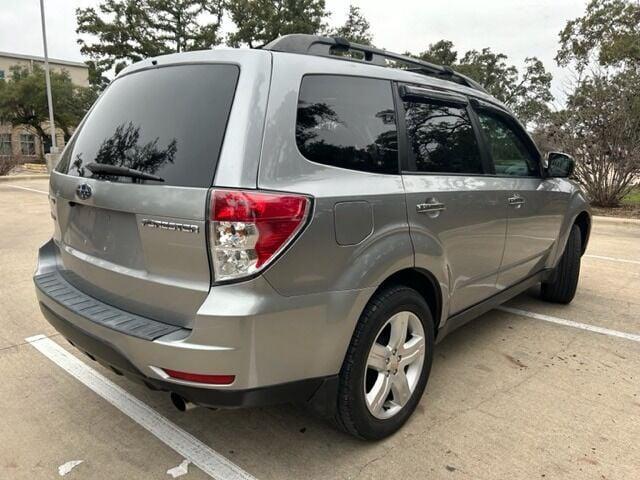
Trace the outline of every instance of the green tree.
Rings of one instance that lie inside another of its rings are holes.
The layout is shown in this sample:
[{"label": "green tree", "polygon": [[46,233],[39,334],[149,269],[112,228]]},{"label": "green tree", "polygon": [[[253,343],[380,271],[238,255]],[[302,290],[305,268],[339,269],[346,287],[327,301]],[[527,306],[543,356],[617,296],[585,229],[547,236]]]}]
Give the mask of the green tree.
[{"label": "green tree", "polygon": [[455,65],[459,54],[454,49],[454,45],[451,41],[445,40],[441,40],[435,43],[430,44],[427,50],[416,56],[419,58],[428,62],[440,65],[451,66]]},{"label": "green tree", "polygon": [[576,79],[569,94],[566,108],[552,116],[552,121],[539,130],[538,135],[550,149],[564,150],[574,155],[576,162],[576,177],[594,204],[600,206],[617,206],[631,188],[634,180],[640,175],[640,3],[628,0],[591,0],[583,16],[568,22],[560,34],[560,46],[556,59],[560,66],[574,66],[577,72]]},{"label": "green tree", "polygon": [[370,30],[370,24],[363,14],[358,6],[350,5],[347,19],[343,25],[328,32],[328,35],[333,36],[342,37],[352,42],[365,45],[372,45],[373,36]]},{"label": "green tree", "polygon": [[519,71],[517,67],[508,63],[508,57],[501,53],[495,53],[489,48],[467,51],[458,61],[459,55],[451,41],[441,40],[431,45],[416,57],[432,63],[449,66],[459,72],[479,82],[491,94],[511,108],[522,121],[527,124],[539,124],[544,122],[550,111],[548,105],[553,99],[550,89],[552,77],[546,70],[541,61],[534,57],[526,58],[523,70]]},{"label": "green tree", "polygon": [[492,52],[490,48],[484,48],[480,51],[476,50],[471,50],[465,53],[458,64],[454,66],[456,70],[472,78],[481,84],[493,95],[500,100],[506,103],[514,100],[512,93],[518,81],[518,69],[513,65],[507,63],[508,58],[505,54]]},{"label": "green tree", "polygon": [[591,0],[586,9],[585,15],[576,19],[569,21],[560,33],[560,48],[557,54],[556,59],[559,65],[566,66],[574,61],[579,71],[596,62],[602,66],[610,66],[639,69],[640,63],[640,5],[637,1],[621,0]]},{"label": "green tree", "polygon": [[551,87],[552,75],[548,73],[540,60],[535,57],[526,58],[524,67],[521,72],[513,65],[507,63],[509,57],[500,53],[493,53],[489,48],[485,48],[481,51],[472,50],[466,53],[455,67],[458,71],[472,78],[480,83],[494,96],[511,108],[524,123],[532,123],[537,124],[544,121],[550,110],[548,105],[553,99],[550,89]]},{"label": "green tree", "polygon": [[91,79],[94,85],[101,87],[105,84],[104,73],[114,69],[116,74],[127,65],[145,58],[170,53],[209,48],[220,43],[222,39],[220,31],[224,9],[225,0],[103,0],[96,9],[92,7],[76,10],[78,42],[81,46],[81,53],[91,59]]},{"label": "green tree", "polygon": [[552,74],[547,72],[542,61],[535,57],[529,57],[525,59],[524,69],[518,76],[518,80],[512,85],[506,98],[505,103],[510,106],[523,122],[535,125],[539,125],[546,122],[551,112],[550,104],[554,99],[551,89]]},{"label": "green tree", "polygon": [[99,68],[94,60],[89,60],[85,62],[88,68],[88,77],[89,83],[93,89],[97,92],[101,91],[108,86],[110,80]]},{"label": "green tree", "polygon": [[[29,127],[36,133],[43,143],[47,140],[48,134],[45,128],[48,123],[49,118],[46,93],[44,69],[35,64],[31,71],[26,67],[15,66],[11,68],[10,77],[5,81],[0,83],[0,119],[14,126],[24,125]],[[51,71],[51,82],[55,125],[62,129],[67,140],[71,137],[73,127],[78,125],[84,115],[95,99],[95,92],[89,88],[77,86],[73,84],[69,75],[66,71],[59,72]]]},{"label": "green tree", "polygon": [[262,46],[283,35],[294,33],[303,33],[314,34],[323,30],[325,26],[325,20],[329,15],[325,8],[325,0],[227,0],[227,10],[231,20],[235,26],[235,30],[228,35],[227,42],[230,46],[236,47],[244,45],[254,48]]}]

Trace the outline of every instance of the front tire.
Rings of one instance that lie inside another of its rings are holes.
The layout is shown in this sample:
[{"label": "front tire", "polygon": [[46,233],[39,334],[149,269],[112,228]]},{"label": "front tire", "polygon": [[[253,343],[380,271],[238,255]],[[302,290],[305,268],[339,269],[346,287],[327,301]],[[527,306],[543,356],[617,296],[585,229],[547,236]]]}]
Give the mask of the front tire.
[{"label": "front tire", "polygon": [[541,283],[541,298],[547,301],[556,303],[567,304],[572,301],[576,293],[580,270],[581,254],[581,232],[577,225],[573,225],[563,254],[550,279]]},{"label": "front tire", "polygon": [[389,436],[400,428],[412,414],[420,400],[428,379],[433,358],[434,324],[428,305],[419,293],[409,287],[395,286],[381,291],[372,298],[362,314],[355,331],[340,373],[337,405],[336,424],[346,432],[363,439],[376,440]]}]

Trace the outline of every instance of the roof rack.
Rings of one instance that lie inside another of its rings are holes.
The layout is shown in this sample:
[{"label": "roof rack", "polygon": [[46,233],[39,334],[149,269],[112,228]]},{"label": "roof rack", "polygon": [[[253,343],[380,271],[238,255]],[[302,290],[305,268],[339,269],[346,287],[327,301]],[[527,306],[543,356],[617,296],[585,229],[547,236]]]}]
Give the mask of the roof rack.
[{"label": "roof rack", "polygon": [[[396,62],[402,64],[405,70],[457,83],[486,93],[485,89],[477,82],[466,76],[456,72],[449,67],[435,64],[413,58],[408,56],[382,50],[369,46],[353,43],[341,37],[327,37],[305,34],[290,34],[278,38],[262,47],[267,50],[330,57],[336,59],[365,63],[392,68],[391,62]],[[362,58],[342,56],[340,55],[348,52],[357,52],[361,54]]]}]

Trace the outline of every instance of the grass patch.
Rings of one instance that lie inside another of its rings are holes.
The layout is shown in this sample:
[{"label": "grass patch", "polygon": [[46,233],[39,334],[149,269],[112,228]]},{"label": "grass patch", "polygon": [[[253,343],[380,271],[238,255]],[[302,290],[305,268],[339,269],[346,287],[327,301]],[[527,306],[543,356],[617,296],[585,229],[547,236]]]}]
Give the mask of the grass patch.
[{"label": "grass patch", "polygon": [[634,189],[622,199],[622,203],[625,205],[640,205],[640,187],[634,187]]},{"label": "grass patch", "polygon": [[594,215],[619,217],[640,219],[640,186],[635,186],[630,193],[625,196],[618,207],[600,207],[592,206],[592,211]]}]

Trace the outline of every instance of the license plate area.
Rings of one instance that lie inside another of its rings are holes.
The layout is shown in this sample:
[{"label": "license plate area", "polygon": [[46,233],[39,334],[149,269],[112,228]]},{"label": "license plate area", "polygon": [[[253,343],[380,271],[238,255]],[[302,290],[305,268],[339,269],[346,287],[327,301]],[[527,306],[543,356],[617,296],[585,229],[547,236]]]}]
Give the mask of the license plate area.
[{"label": "license plate area", "polygon": [[74,249],[84,253],[110,262],[115,264],[124,265],[130,268],[142,268],[144,262],[135,214],[78,204],[69,204],[68,219],[66,227],[62,233],[62,242]]}]

